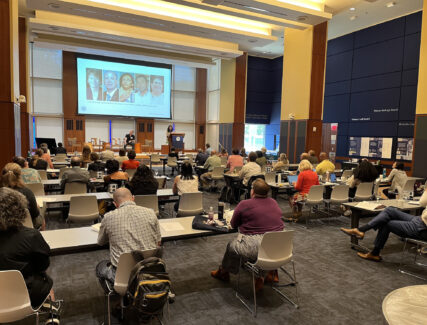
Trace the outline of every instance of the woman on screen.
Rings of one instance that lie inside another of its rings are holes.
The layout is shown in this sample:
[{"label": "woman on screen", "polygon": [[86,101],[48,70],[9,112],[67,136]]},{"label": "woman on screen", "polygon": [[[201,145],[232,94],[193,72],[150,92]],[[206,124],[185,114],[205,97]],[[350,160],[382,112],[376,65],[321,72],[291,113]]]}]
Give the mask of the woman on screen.
[{"label": "woman on screen", "polygon": [[135,78],[136,83],[135,98],[135,103],[140,104],[144,104],[146,105],[150,103],[150,95],[148,91],[148,80],[146,75],[138,74],[137,74]]},{"label": "woman on screen", "polygon": [[134,92],[133,94],[134,88],[134,79],[132,75],[128,73],[123,73],[120,78],[119,100],[121,102],[125,102],[132,103],[135,101],[134,98]]},{"label": "woman on screen", "polygon": [[100,86],[101,73],[100,70],[96,69],[86,69],[87,75],[87,88],[86,92],[87,100],[102,100],[102,89]]},{"label": "woman on screen", "polygon": [[151,79],[150,89],[151,91],[151,104],[154,105],[158,106],[159,105],[163,105],[164,100],[164,96],[163,92],[164,84],[163,76],[154,76],[152,75],[150,79]]}]

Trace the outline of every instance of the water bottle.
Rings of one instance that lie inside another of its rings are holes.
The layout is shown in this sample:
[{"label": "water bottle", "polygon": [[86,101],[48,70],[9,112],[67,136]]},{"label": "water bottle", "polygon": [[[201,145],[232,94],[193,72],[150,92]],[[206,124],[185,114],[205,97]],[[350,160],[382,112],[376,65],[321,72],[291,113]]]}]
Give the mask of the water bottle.
[{"label": "water bottle", "polygon": [[276,175],[276,182],[277,184],[281,183],[281,174],[279,173],[277,174]]},{"label": "water bottle", "polygon": [[209,210],[208,215],[209,220],[213,220],[214,218],[214,211],[212,205]]},{"label": "water bottle", "polygon": [[385,178],[386,178],[386,168],[383,168],[382,177]]}]

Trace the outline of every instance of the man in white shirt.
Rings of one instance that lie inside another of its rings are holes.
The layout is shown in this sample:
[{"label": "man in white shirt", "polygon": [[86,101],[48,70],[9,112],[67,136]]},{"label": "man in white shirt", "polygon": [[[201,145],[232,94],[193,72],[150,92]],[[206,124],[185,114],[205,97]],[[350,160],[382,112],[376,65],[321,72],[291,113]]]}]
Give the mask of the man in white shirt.
[{"label": "man in white shirt", "polygon": [[106,144],[105,147],[105,151],[101,152],[101,159],[104,163],[105,162],[108,160],[113,160],[114,158],[114,152],[109,149],[111,148],[110,144]]},{"label": "man in white shirt", "polygon": [[257,155],[255,152],[251,152],[248,157],[249,161],[246,165],[243,166],[239,173],[239,176],[242,180],[243,185],[247,186],[250,178],[256,175],[261,174],[261,166],[256,163]]}]

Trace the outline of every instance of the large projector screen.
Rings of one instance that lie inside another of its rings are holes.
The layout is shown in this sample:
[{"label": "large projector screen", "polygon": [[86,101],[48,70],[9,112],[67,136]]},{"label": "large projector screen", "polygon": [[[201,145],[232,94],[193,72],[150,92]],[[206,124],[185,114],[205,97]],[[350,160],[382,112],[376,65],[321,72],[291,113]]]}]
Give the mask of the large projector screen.
[{"label": "large projector screen", "polygon": [[171,65],[148,63],[134,64],[81,57],[77,57],[77,64],[78,102],[78,114],[125,116],[155,118],[171,119]]}]

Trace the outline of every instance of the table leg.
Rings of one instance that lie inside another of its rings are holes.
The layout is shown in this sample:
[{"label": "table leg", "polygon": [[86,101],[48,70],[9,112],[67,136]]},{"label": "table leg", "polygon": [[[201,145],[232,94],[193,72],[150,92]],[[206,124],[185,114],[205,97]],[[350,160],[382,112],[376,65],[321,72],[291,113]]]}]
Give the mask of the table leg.
[{"label": "table leg", "polygon": [[165,175],[165,172],[166,160],[163,160],[163,175]]},{"label": "table leg", "polygon": [[[351,222],[351,228],[358,228],[360,219],[360,217],[362,213],[361,211],[356,209],[352,209]],[[369,248],[359,244],[359,241],[357,237],[355,236],[351,236],[351,248],[354,249],[361,251],[368,252],[369,250]]]},{"label": "table leg", "polygon": [[276,200],[277,199],[278,189],[274,187],[272,187],[272,198]]}]

